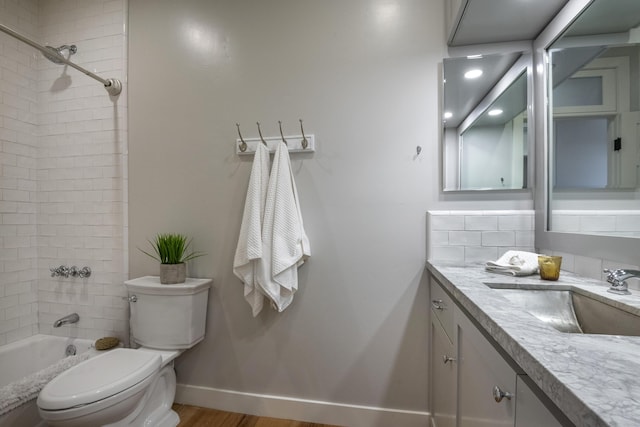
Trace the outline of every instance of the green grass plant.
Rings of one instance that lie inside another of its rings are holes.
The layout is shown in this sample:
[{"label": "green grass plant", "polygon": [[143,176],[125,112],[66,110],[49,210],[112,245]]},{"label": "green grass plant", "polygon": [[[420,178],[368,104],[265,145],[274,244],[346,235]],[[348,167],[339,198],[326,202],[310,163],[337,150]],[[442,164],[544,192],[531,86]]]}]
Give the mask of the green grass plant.
[{"label": "green grass plant", "polygon": [[154,253],[147,252],[139,248],[142,252],[163,264],[178,264],[183,263],[195,258],[205,255],[205,253],[193,251],[189,252],[189,247],[191,243],[190,239],[183,235],[175,233],[166,233],[162,234],[158,234],[153,241],[148,240],[153,249]]}]

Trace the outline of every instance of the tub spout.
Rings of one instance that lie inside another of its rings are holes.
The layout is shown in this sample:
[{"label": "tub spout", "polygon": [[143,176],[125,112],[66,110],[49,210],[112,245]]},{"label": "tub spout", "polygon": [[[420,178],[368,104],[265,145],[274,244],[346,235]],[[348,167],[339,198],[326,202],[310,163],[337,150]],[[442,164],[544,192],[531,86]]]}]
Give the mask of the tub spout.
[{"label": "tub spout", "polygon": [[66,316],[55,321],[53,325],[54,328],[57,328],[65,324],[69,324],[76,323],[79,321],[79,316],[76,312]]}]

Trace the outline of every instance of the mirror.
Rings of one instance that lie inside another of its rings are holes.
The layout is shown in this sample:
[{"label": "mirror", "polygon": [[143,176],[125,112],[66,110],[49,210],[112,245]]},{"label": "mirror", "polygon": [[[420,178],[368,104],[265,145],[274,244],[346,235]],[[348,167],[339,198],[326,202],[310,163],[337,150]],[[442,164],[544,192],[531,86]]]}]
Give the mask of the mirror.
[{"label": "mirror", "polygon": [[513,190],[527,188],[529,168],[527,119],[528,107],[528,77],[526,71],[531,57],[518,52],[503,54],[477,55],[460,58],[448,58],[443,60],[443,146],[443,191],[478,190]]},{"label": "mirror", "polygon": [[549,168],[548,166],[549,208],[548,229],[552,231],[615,236],[640,237],[640,0],[594,0],[547,50],[549,67],[547,73]]}]

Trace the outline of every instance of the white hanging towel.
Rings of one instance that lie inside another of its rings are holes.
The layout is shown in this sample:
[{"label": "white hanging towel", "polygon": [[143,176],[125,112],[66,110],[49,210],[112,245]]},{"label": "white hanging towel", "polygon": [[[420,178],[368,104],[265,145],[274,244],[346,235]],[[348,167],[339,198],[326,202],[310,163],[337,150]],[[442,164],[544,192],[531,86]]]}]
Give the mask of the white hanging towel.
[{"label": "white hanging towel", "polygon": [[262,233],[264,212],[269,179],[270,162],[268,149],[262,144],[258,144],[255,153],[245,203],[241,227],[233,265],[233,273],[244,282],[244,296],[251,307],[254,318],[262,310],[263,306],[264,296],[256,282],[256,269],[260,268],[259,260],[263,257]]},{"label": "white hanging towel", "polygon": [[289,306],[298,287],[298,274],[297,269],[310,255],[310,245],[304,229],[297,191],[290,163],[288,147],[281,141],[276,150],[269,182],[266,201],[262,235],[263,255],[259,262],[263,267],[259,269],[258,282],[263,293],[271,299],[272,305],[279,313]]}]

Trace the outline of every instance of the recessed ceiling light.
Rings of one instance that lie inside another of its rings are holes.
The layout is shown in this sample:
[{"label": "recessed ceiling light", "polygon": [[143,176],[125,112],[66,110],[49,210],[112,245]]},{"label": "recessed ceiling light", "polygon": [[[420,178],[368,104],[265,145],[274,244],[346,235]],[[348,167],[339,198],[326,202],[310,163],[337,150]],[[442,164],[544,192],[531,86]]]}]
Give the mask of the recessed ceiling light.
[{"label": "recessed ceiling light", "polygon": [[444,118],[447,119],[451,118],[453,115],[453,113],[451,112],[445,112],[444,114]]},{"label": "recessed ceiling light", "polygon": [[469,55],[468,54],[467,59],[479,59],[483,58],[483,55],[478,54],[476,55]]},{"label": "recessed ceiling light", "polygon": [[494,110],[490,110],[488,113],[489,116],[494,116],[501,115],[503,112],[503,110],[499,109],[492,109]]},{"label": "recessed ceiling light", "polygon": [[467,79],[474,79],[480,77],[483,73],[484,72],[480,69],[473,69],[466,72],[465,71],[464,77]]}]

